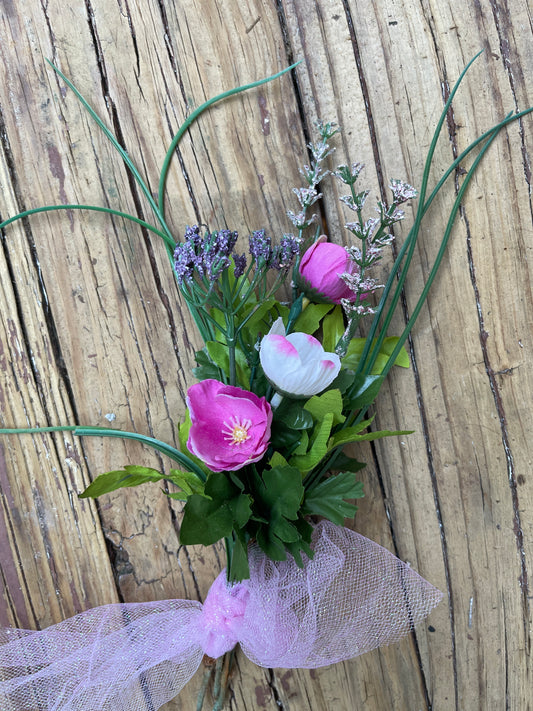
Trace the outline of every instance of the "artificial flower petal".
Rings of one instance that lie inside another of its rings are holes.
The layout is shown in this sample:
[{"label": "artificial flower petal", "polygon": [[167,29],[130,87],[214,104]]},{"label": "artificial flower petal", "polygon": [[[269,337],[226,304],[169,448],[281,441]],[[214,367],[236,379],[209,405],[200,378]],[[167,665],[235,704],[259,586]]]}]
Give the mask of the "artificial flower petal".
[{"label": "artificial flower petal", "polygon": [[269,444],[272,415],[271,407],[264,397],[260,398],[253,393],[234,386],[230,386],[213,379],[207,379],[188,388],[187,403],[190,411],[191,423],[187,445],[189,451],[200,459],[214,472],[238,470],[247,464],[258,461],[262,458]]},{"label": "artificial flower petal", "polygon": [[317,296],[320,300],[340,304],[342,299],[354,299],[354,294],[341,277],[344,273],[353,274],[356,270],[356,265],[349,257],[345,248],[337,244],[319,239],[307,249],[302,257],[299,268],[300,284],[311,300],[316,300]]},{"label": "artificial flower petal", "polygon": [[340,358],[334,353],[326,353],[319,341],[309,334],[297,332],[284,336],[279,334],[279,323],[275,322],[270,332],[262,339],[260,349],[260,362],[266,377],[277,391],[288,396],[305,398],[316,394],[327,388],[333,381],[339,372],[341,365]]}]

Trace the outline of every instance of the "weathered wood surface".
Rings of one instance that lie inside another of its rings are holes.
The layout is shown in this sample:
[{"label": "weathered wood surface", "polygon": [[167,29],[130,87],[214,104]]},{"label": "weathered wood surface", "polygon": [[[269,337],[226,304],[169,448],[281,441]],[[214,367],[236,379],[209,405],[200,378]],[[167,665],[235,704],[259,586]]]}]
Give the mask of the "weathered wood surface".
[{"label": "weathered wood surface", "polygon": [[[274,236],[290,229],[284,211],[294,205],[290,188],[301,183],[297,170],[316,116],[337,121],[344,127],[335,159],[366,162],[365,179],[376,194],[385,189],[388,177],[403,177],[420,185],[423,159],[447,91],[471,56],[485,48],[462,88],[436,154],[435,177],[472,140],[509,111],[533,105],[532,6],[525,0],[454,2],[450,0],[268,0],[69,0],[3,0],[0,8],[1,218],[41,204],[78,202],[107,205],[149,218],[150,212],[119,159],[76,100],[45,64],[46,56],[59,65],[123,141],[155,192],[157,172],[175,129],[193,107],[222,90],[271,74],[303,57],[296,74],[212,108],[184,140],[168,184],[171,221],[179,237],[186,224],[201,221],[246,233],[263,226]],[[532,708],[530,575],[533,549],[532,409],[533,371],[532,219],[530,157],[533,146],[533,119],[526,119],[498,137],[469,191],[442,269],[411,340],[412,370],[392,373],[378,400],[378,427],[416,429],[409,437],[388,440],[366,450],[365,497],[354,526],[395,552],[446,593],[446,598],[423,626],[400,644],[318,672],[259,669],[239,655],[229,709],[483,710]],[[110,425],[175,441],[174,423],[182,416],[197,334],[179,297],[162,246],[133,225],[100,214],[48,213],[7,228],[0,253],[0,420],[3,427],[76,423]],[[180,507],[164,497],[156,485],[111,495],[92,505],[76,495],[98,473],[130,462],[160,466],[154,453],[117,440],[75,439],[64,434],[2,438],[0,445],[1,624],[37,628],[101,603],[176,597],[203,598],[223,562],[223,550],[184,549],[179,543]],[[443,230],[454,189],[453,184],[427,217],[407,290],[407,309],[412,308]],[[332,237],[342,241],[342,215],[328,190],[324,218]],[[199,677],[166,709],[193,709]]]}]

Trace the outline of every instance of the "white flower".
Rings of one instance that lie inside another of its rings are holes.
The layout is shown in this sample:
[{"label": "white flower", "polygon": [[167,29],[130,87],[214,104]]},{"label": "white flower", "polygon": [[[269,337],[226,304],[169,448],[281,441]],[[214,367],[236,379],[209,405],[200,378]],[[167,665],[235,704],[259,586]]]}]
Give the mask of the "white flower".
[{"label": "white flower", "polygon": [[334,353],[326,353],[317,339],[308,334],[297,332],[284,336],[285,331],[280,317],[273,325],[269,333],[263,337],[260,347],[260,361],[264,372],[267,378],[277,391],[288,396],[305,398],[317,394],[329,386],[338,374],[341,366],[340,358]]}]

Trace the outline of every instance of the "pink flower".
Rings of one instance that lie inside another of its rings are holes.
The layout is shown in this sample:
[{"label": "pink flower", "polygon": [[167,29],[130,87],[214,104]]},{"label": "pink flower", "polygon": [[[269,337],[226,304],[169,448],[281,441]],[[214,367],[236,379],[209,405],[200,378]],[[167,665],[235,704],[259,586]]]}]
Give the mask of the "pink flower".
[{"label": "pink flower", "polygon": [[282,321],[280,317],[274,323],[269,333],[262,339],[260,349],[260,361],[266,377],[281,394],[298,397],[309,397],[320,392],[329,386],[338,374],[341,366],[340,357],[334,353],[325,352],[319,341],[312,336],[304,333],[294,332],[285,337]]},{"label": "pink flower", "polygon": [[353,291],[349,288],[341,277],[343,273],[353,274],[357,268],[354,262],[349,259],[346,249],[339,245],[324,241],[320,238],[308,248],[302,257],[299,269],[301,280],[301,287],[307,292],[310,299],[318,297],[322,300],[340,304],[342,299],[354,300],[355,296]]},{"label": "pink flower", "polygon": [[272,418],[272,410],[265,398],[260,398],[253,393],[237,387],[226,385],[214,379],[206,379],[190,387],[188,391],[187,402],[192,422],[187,443],[189,451],[199,458],[214,472],[238,470],[247,464],[260,460],[264,454],[269,443]]}]

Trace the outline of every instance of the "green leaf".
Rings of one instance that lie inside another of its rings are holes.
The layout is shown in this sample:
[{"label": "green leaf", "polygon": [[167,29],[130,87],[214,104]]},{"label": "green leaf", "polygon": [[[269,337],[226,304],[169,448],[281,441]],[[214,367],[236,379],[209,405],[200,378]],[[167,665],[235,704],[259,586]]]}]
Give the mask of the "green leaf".
[{"label": "green leaf", "polygon": [[197,494],[203,495],[205,484],[195,473],[188,471],[183,471],[175,469],[172,469],[166,478],[180,488],[186,495]]},{"label": "green leaf", "polygon": [[274,449],[281,450],[291,450],[301,442],[302,436],[306,433],[305,430],[294,430],[287,427],[281,422],[274,420],[271,429],[271,444]]},{"label": "green leaf", "polygon": [[359,471],[365,467],[367,463],[360,462],[354,458],[347,455],[343,452],[341,452],[336,455],[335,460],[331,468],[338,471],[348,471],[354,473]]},{"label": "green leaf", "polygon": [[315,421],[320,422],[329,414],[333,415],[333,426],[337,424],[342,424],[346,418],[342,413],[343,407],[343,402],[341,392],[337,389],[325,391],[322,395],[314,395],[305,403],[304,407],[313,417]]},{"label": "green leaf", "polygon": [[341,368],[338,374],[329,387],[332,389],[337,389],[343,394],[353,385],[355,377],[355,373],[353,370]]},{"label": "green leaf", "polygon": [[305,553],[309,559],[312,559],[314,554],[309,544],[314,529],[302,516],[300,512],[297,522],[296,520],[293,525],[298,529],[299,537],[297,541],[293,543],[289,542],[285,542],[285,547],[293,557],[298,567],[302,568],[303,564],[301,552]]},{"label": "green leaf", "polygon": [[[384,339],[379,352],[389,356],[391,356],[399,340],[399,336],[392,336]],[[406,368],[410,368],[410,361],[409,354],[403,345],[395,360],[394,365]]]},{"label": "green leaf", "polygon": [[410,434],[414,431],[392,431],[386,430],[371,432],[364,434],[359,434],[361,428],[356,427],[352,428],[346,428],[335,433],[330,439],[328,445],[328,451],[338,446],[343,446],[351,442],[370,441],[392,436],[400,436]]},{"label": "green leaf", "polygon": [[231,536],[234,527],[241,528],[246,523],[251,513],[250,505],[251,501],[249,495],[241,494],[239,490],[223,472],[211,474],[208,478],[205,487],[205,494],[210,499],[195,494],[189,497],[184,508],[184,514],[180,532],[180,541],[185,545],[197,544],[210,545],[225,537]]},{"label": "green leaf", "polygon": [[[226,376],[229,376],[229,350],[228,346],[217,341],[208,341],[205,345],[210,358]],[[235,347],[235,352],[236,372],[238,383],[243,387],[247,387],[250,380],[250,368],[247,362],[246,357],[240,348]]]},{"label": "green leaf", "polygon": [[226,473],[229,477],[232,482],[239,490],[239,491],[243,492],[245,488],[245,484],[242,481],[239,475],[239,471],[230,471]]},{"label": "green leaf", "polygon": [[189,497],[189,495],[182,492],[168,492],[163,489],[161,489],[162,493],[166,495],[169,498],[173,500],[183,501],[187,501]]},{"label": "green leaf", "polygon": [[293,448],[292,454],[297,455],[305,455],[308,449],[309,445],[309,438],[308,431],[301,431],[301,439],[297,447]]},{"label": "green leaf", "polygon": [[324,516],[335,524],[342,526],[345,518],[353,518],[358,508],[345,499],[356,499],[364,496],[362,483],[355,480],[353,473],[349,472],[344,472],[329,477],[306,492],[302,509],[303,514]]},{"label": "green leaf", "polygon": [[[285,398],[275,412],[275,417],[290,429],[299,430],[310,429],[313,425],[313,417],[311,411],[299,401],[289,401]],[[289,404],[285,405],[286,401]]]},{"label": "green leaf", "polygon": [[282,541],[270,531],[270,528],[263,527],[259,529],[257,536],[257,542],[260,547],[271,560],[278,561],[284,561],[287,557],[286,548]]},{"label": "green leaf", "polygon": [[322,322],[322,344],[326,352],[334,352],[338,342],[344,333],[345,329],[344,319],[342,307],[340,305],[336,305],[332,312],[325,317]]},{"label": "green leaf", "polygon": [[259,492],[262,503],[267,511],[274,512],[276,511],[287,518],[292,520],[296,519],[304,493],[301,474],[299,470],[293,466],[284,466],[265,470],[262,475],[264,486]]},{"label": "green leaf", "polygon": [[242,312],[242,317],[239,312],[239,321],[237,324],[237,328],[246,319],[248,319],[244,327],[249,332],[255,335],[260,330],[265,331],[271,328],[269,324],[270,320],[268,317],[271,310],[277,303],[277,302],[273,297],[264,301],[260,304],[246,304],[246,306]]},{"label": "green leaf", "polygon": [[215,321],[214,325],[218,332],[218,337],[221,343],[226,343],[225,337],[226,325],[226,319],[224,311],[218,308],[214,307],[209,310],[210,317]]},{"label": "green leaf", "polygon": [[150,468],[134,465],[126,465],[123,470],[111,471],[100,475],[78,496],[81,498],[94,498],[111,492],[121,488],[132,487],[149,482],[154,482],[162,480],[165,476],[156,470]]},{"label": "green leaf", "polygon": [[280,515],[276,519],[271,521],[270,526],[270,530],[274,535],[285,543],[295,543],[299,538],[299,533],[295,526],[290,523],[286,518]]},{"label": "green leaf", "polygon": [[210,359],[216,365],[226,374],[229,372],[229,360],[228,347],[217,341],[207,341],[205,347]]},{"label": "green leaf", "polygon": [[244,527],[247,522],[250,518],[252,512],[251,507],[251,497],[246,494],[240,494],[239,496],[231,500],[228,504],[232,512],[235,525],[238,529]]},{"label": "green leaf", "polygon": [[301,555],[302,550],[310,559],[313,557],[313,552],[309,545],[304,541],[300,537],[296,543],[285,542],[285,546],[288,551],[293,557],[296,564],[299,568],[303,568],[303,561]]},{"label": "green leaf", "polygon": [[304,295],[302,292],[298,297],[292,304],[289,312],[287,321],[286,326],[286,332],[289,333],[293,332],[294,328],[294,324],[300,315],[302,311],[302,306]]},{"label": "green leaf", "polygon": [[195,357],[198,366],[192,368],[192,372],[195,378],[199,380],[212,379],[216,379],[220,380],[221,376],[220,369],[213,363],[205,349],[196,352]]},{"label": "green leaf", "polygon": [[[399,340],[398,336],[392,336],[384,339],[381,345],[375,362],[372,368],[372,375],[380,375],[387,364],[390,356],[393,352]],[[355,338],[350,341],[346,354],[342,360],[342,367],[356,370],[359,364],[366,342],[366,338]],[[403,345],[395,361],[395,365],[406,368],[410,366],[409,356]],[[373,338],[373,343],[369,353],[369,358],[377,340]]]},{"label": "green leaf", "polygon": [[315,428],[311,440],[311,446],[308,452],[304,455],[296,455],[291,458],[289,462],[292,466],[297,467],[302,473],[306,473],[315,467],[327,453],[328,449],[328,439],[331,431],[333,420],[333,413],[327,413],[319,424]]},{"label": "green leaf", "polygon": [[348,399],[349,397],[348,406],[351,410],[360,410],[372,404],[376,398],[382,385],[384,380],[384,376],[372,375],[364,376],[360,374],[355,377],[352,388],[349,392]]},{"label": "green leaf", "polygon": [[278,467],[289,466],[286,460],[281,453],[275,451],[269,461],[270,468],[274,468]]},{"label": "green leaf", "polygon": [[233,548],[231,556],[231,561],[229,577],[230,582],[239,581],[246,579],[250,577],[248,558],[248,542],[249,538],[245,532],[241,530],[237,530]]},{"label": "green leaf", "polygon": [[233,513],[228,505],[217,500],[210,500],[198,495],[192,495],[188,499],[184,509],[184,514],[179,536],[181,544],[188,545],[198,544],[207,545],[214,544],[222,538],[230,536],[233,530]]},{"label": "green leaf", "polygon": [[322,303],[316,304],[310,303],[301,313],[296,320],[294,326],[294,331],[312,334],[318,330],[321,320],[327,313],[333,309],[334,304],[328,303]]},{"label": "green leaf", "polygon": [[[270,329],[272,324],[280,315],[285,323],[290,309],[272,298],[265,301],[258,306],[253,306],[244,310],[242,317],[240,313],[237,328],[240,329],[240,336],[246,345],[250,350],[254,348],[259,336],[265,335]],[[246,322],[244,326],[239,325],[249,318]]]}]

